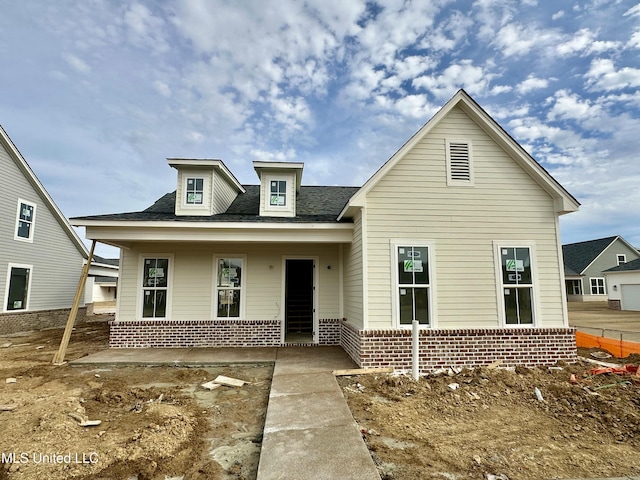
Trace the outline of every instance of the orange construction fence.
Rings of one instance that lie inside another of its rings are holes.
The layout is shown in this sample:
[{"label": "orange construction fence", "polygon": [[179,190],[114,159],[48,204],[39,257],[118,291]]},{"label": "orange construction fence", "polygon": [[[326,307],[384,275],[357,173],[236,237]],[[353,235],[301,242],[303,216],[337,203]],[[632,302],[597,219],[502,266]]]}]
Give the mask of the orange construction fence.
[{"label": "orange construction fence", "polygon": [[592,335],[577,331],[576,334],[576,343],[578,347],[591,348],[600,348],[606,350],[617,358],[625,358],[632,354],[640,354],[640,343],[621,340]]}]

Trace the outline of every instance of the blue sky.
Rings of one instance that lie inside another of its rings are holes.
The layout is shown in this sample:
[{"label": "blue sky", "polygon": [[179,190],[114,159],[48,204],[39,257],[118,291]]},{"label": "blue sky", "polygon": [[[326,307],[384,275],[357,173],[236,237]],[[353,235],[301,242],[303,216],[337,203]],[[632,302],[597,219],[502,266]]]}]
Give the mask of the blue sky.
[{"label": "blue sky", "polygon": [[530,153],[583,204],[580,211],[561,218],[562,240],[566,243],[619,234],[640,247],[640,4],[633,1],[493,0],[445,1],[245,0],[108,1],[104,0],[0,1],[0,122],[67,217],[140,210],[175,187],[175,172],[166,164],[166,157],[221,158],[242,183],[257,183],[252,160],[304,161],[303,183],[322,185],[361,185],[460,88],[464,88]]}]

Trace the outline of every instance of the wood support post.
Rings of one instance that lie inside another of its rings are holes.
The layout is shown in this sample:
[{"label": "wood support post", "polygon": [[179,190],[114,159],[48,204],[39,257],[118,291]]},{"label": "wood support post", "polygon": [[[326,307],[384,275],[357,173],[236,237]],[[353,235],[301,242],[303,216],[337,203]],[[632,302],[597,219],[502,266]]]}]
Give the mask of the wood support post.
[{"label": "wood support post", "polygon": [[83,268],[78,284],[72,308],[70,312],[60,346],[58,351],[54,357],[52,363],[55,365],[61,365],[65,363],[64,359],[70,338],[76,319],[82,295],[93,257],[96,243],[96,240],[93,240],[87,261]]}]

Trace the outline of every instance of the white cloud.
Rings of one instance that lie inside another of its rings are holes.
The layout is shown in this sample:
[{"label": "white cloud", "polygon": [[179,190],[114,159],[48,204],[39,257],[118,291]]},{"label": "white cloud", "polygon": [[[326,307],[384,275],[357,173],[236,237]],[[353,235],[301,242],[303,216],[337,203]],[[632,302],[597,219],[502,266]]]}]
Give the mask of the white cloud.
[{"label": "white cloud", "polygon": [[149,8],[139,3],[132,3],[124,14],[124,22],[128,28],[130,38],[133,44],[139,46],[143,45],[149,47],[156,51],[161,52],[167,51],[169,47],[162,35],[165,27],[163,19],[153,14]]},{"label": "white cloud", "polygon": [[578,95],[564,89],[556,92],[553,101],[553,106],[546,116],[550,120],[573,120],[577,121],[587,128],[597,128],[608,129],[608,123],[602,120],[606,115],[601,106],[593,103],[589,100],[580,98]]},{"label": "white cloud", "polygon": [[585,75],[588,85],[595,90],[603,90],[608,91],[613,90],[617,90],[630,87],[632,88],[640,86],[640,69],[630,67],[626,67],[616,70],[613,61],[609,59],[596,59],[591,62],[590,70]]},{"label": "white cloud", "polygon": [[485,71],[482,67],[474,66],[472,60],[461,60],[459,63],[451,65],[445,69],[438,75],[424,75],[414,79],[413,84],[415,88],[423,89],[428,91],[440,100],[446,100],[458,89],[463,88],[471,94],[477,94],[484,93],[488,87],[493,75]]},{"label": "white cloud", "polygon": [[564,10],[560,10],[552,15],[552,20],[558,20],[562,18],[565,14]]},{"label": "white cloud", "polygon": [[538,78],[532,75],[531,75],[525,80],[516,86],[516,90],[521,94],[525,94],[537,89],[545,88],[549,85],[549,81],[546,79]]},{"label": "white cloud", "polygon": [[89,74],[91,71],[91,67],[83,60],[75,55],[69,53],[64,55],[63,58],[70,67],[78,73],[85,74]]},{"label": "white cloud", "polygon": [[640,3],[632,7],[623,13],[623,16],[640,16]]},{"label": "white cloud", "polygon": [[501,51],[505,57],[516,56],[520,56],[549,45],[557,43],[560,37],[556,31],[549,29],[542,29],[538,28],[534,25],[523,25],[519,23],[509,23],[501,28],[495,35],[494,43]]},{"label": "white cloud", "polygon": [[167,98],[171,96],[171,89],[168,84],[164,82],[159,80],[155,80],[152,85],[155,90],[162,96]]}]

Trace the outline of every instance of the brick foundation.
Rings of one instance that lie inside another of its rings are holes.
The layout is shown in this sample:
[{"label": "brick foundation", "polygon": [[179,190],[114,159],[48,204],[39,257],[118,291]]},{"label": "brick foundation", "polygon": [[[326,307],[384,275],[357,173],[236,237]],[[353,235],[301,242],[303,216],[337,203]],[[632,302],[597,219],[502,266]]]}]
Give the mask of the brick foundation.
[{"label": "brick foundation", "polygon": [[617,299],[617,300],[608,299],[608,308],[614,310],[621,310],[621,300]]},{"label": "brick foundation", "polygon": [[110,335],[109,344],[110,348],[143,348],[154,347],[158,348],[221,347],[245,347],[254,346],[267,347],[280,345],[281,329],[279,320],[219,320],[185,321],[146,320],[142,321],[110,321]]},{"label": "brick foundation", "polygon": [[[524,366],[552,365],[559,361],[574,363],[577,359],[575,329],[571,328],[505,328],[496,329],[421,330],[419,338],[420,358],[420,373],[426,373],[439,368],[453,366],[471,367],[488,365],[497,360],[501,360],[503,366],[526,365]],[[341,346],[361,368],[391,367],[397,370],[411,370],[411,330],[358,330],[344,320],[341,325]]]},{"label": "brick foundation", "polygon": [[[313,346],[317,344],[281,344],[281,322],[277,320],[218,320],[184,321],[146,320],[142,321],[110,321],[110,333],[109,344],[110,348],[145,348],[149,347],[164,348],[218,347],[274,347],[296,345]],[[340,331],[342,319],[319,319],[319,341],[317,345],[340,345]]]},{"label": "brick foundation", "polygon": [[342,321],[339,319],[319,319],[319,326],[318,345],[340,345],[340,330]]},{"label": "brick foundation", "polygon": [[[9,334],[49,328],[65,327],[69,316],[70,309],[55,309],[53,310],[44,310],[31,312],[5,313],[0,313],[0,334]],[[86,307],[82,307],[78,311],[76,319],[76,323],[82,323],[86,321],[87,316]]]}]

